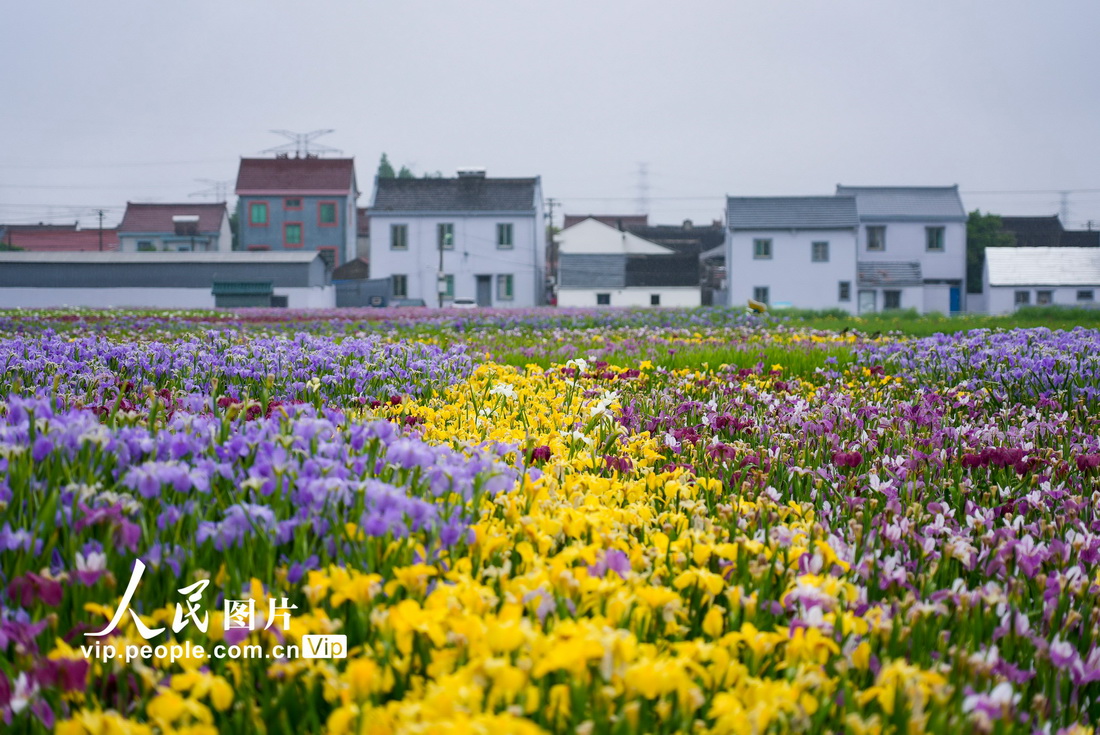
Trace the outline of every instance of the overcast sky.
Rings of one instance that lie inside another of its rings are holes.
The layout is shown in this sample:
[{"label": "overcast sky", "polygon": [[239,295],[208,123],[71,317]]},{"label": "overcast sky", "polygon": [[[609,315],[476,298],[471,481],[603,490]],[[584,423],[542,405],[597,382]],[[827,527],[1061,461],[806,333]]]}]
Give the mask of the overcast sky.
[{"label": "overcast sky", "polygon": [[542,176],[545,196],[561,200],[569,213],[634,213],[644,192],[652,222],[720,219],[724,196],[832,194],[836,185],[960,185],[966,207],[1007,214],[1055,215],[1068,194],[1070,226],[1100,225],[1100,4],[1094,0],[826,1],[628,0],[388,0],[77,1],[41,0],[6,5],[0,96],[0,222],[94,220],[92,210],[106,207],[109,225],[120,217],[126,201],[202,201],[188,195],[211,187],[198,180],[229,181],[230,198],[238,160],[287,141],[268,131],[334,129],[318,141],[355,158],[365,206],[381,153],[419,174],[482,165],[490,176]]}]

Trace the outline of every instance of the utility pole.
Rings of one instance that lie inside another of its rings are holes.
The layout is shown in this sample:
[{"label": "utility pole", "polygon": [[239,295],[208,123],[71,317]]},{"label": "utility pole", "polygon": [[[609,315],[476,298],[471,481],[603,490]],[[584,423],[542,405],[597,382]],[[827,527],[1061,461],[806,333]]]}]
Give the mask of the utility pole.
[{"label": "utility pole", "polygon": [[1069,215],[1069,199],[1070,191],[1061,191],[1060,194],[1061,199],[1060,208],[1061,222],[1062,220],[1063,227],[1068,223]]},{"label": "utility pole", "polygon": [[98,240],[99,247],[99,251],[103,252],[103,223],[104,211],[101,209],[97,211],[99,223]]},{"label": "utility pole", "polygon": [[[547,198],[548,214],[546,232],[546,262],[544,266],[551,281],[551,286],[553,293],[557,293],[557,256],[556,245],[554,241],[554,207],[561,203],[553,198]],[[542,290],[546,290],[545,283]]]},{"label": "utility pole", "polygon": [[437,291],[438,307],[443,308],[443,282],[444,276],[443,245],[443,237],[437,232],[438,263],[437,282]]}]

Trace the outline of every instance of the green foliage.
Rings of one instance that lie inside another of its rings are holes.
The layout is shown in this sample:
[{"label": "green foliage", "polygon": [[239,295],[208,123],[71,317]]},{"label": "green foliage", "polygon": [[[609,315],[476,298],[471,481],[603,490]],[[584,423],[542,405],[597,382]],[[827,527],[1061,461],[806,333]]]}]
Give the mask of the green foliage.
[{"label": "green foliage", "polygon": [[412,172],[408,167],[403,165],[400,169],[397,175],[397,178],[404,179],[410,179],[415,178]]},{"label": "green foliage", "polygon": [[967,289],[969,293],[980,293],[982,289],[982,276],[984,261],[984,252],[987,247],[1013,247],[1016,243],[1014,234],[1002,230],[1003,224],[1000,216],[992,214],[983,214],[977,209],[969,214],[967,225]]},{"label": "green foliage", "polygon": [[231,232],[231,249],[235,251],[239,249],[239,214],[237,210],[234,210],[229,216],[229,224]]},{"label": "green foliage", "polygon": [[378,179],[395,178],[395,171],[392,165],[389,161],[386,153],[383,152],[377,172]]}]

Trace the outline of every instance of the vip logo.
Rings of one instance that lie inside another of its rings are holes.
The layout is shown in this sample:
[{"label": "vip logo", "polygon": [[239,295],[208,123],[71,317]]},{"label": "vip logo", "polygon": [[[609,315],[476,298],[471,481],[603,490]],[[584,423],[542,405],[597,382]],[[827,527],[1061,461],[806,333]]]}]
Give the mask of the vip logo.
[{"label": "vip logo", "polygon": [[347,657],[347,635],[302,635],[301,658],[326,659],[341,659]]}]

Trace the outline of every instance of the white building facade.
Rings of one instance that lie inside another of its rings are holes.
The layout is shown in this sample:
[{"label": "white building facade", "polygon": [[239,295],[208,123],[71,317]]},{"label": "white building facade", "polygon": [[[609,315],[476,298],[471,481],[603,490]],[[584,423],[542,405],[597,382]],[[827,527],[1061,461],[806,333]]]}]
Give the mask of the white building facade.
[{"label": "white building facade", "polygon": [[545,303],[546,232],[540,178],[514,179],[487,178],[482,170],[472,170],[450,179],[377,179],[370,208],[370,266],[372,278],[389,278],[394,299],[419,299],[429,306],[447,306],[456,298],[474,299],[481,306],[502,307],[531,307]]},{"label": "white building facade", "polygon": [[854,197],[729,197],[727,209],[727,279],[730,304],[743,306],[750,298],[772,306],[854,311],[857,269],[856,247],[858,220]]},{"label": "white building facade", "polygon": [[893,309],[914,309],[919,312],[958,313],[966,309],[966,216],[956,187],[854,187],[838,186],[834,197],[729,197],[727,202],[729,303],[739,305],[752,298],[770,305],[812,309],[840,308],[856,314]]},{"label": "white building facade", "polygon": [[918,266],[919,293],[913,281],[893,282],[883,278],[864,279],[859,285],[859,312],[866,312],[897,308],[914,309],[922,313],[958,313],[966,310],[966,213],[956,187],[861,187],[837,186],[836,196],[855,196],[860,223],[858,262],[880,266],[876,269],[865,269],[865,273],[912,273],[912,263]]},{"label": "white building facade", "polygon": [[990,315],[1008,314],[1023,306],[1070,306],[1095,308],[1100,300],[1100,249],[1092,247],[996,247],[986,249],[983,273],[983,290],[987,300],[987,310]]},{"label": "white building facade", "polygon": [[693,255],[679,255],[671,249],[609,225],[595,218],[588,218],[561,231],[557,236],[559,263],[558,305],[564,307],[587,307],[598,306],[621,307],[694,307],[701,305],[700,270],[698,258]]}]

